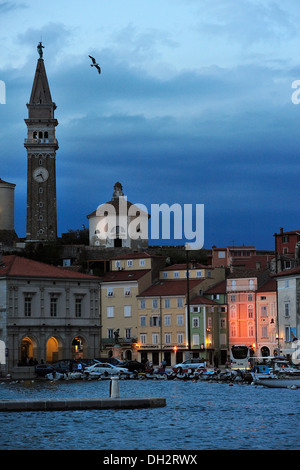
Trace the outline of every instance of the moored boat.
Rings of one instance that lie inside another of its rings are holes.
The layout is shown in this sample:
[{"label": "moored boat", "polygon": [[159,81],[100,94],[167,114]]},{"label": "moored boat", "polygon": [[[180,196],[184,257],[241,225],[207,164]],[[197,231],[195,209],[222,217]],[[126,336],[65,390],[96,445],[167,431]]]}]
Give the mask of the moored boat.
[{"label": "moored boat", "polygon": [[262,385],[271,388],[300,388],[300,376],[288,376],[282,377],[278,376],[274,376],[267,378],[263,379],[256,379],[255,382],[256,385]]}]

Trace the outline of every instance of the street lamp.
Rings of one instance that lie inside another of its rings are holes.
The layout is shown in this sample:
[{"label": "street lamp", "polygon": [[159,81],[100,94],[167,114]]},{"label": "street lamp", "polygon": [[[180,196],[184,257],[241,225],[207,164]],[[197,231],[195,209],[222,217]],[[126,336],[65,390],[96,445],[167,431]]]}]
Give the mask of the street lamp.
[{"label": "street lamp", "polygon": [[191,343],[191,339],[190,334],[191,336],[190,325],[190,306],[189,287],[189,253],[187,247],[186,248],[186,266],[187,290],[187,333],[188,355],[190,359]]}]

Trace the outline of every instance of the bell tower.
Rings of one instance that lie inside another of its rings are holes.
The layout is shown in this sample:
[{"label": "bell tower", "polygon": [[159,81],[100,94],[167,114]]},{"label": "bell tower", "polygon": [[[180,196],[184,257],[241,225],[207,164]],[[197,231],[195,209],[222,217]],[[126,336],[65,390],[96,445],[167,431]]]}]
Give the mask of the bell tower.
[{"label": "bell tower", "polygon": [[59,123],[54,117],[54,113],[56,106],[52,100],[43,58],[43,47],[41,42],[37,48],[40,56],[38,60],[32,89],[29,103],[27,103],[28,113],[28,117],[25,121],[27,128],[27,137],[24,144],[27,151],[27,205],[26,242],[46,242],[56,240],[57,236],[56,182],[56,151],[59,147],[55,134],[55,128]]}]

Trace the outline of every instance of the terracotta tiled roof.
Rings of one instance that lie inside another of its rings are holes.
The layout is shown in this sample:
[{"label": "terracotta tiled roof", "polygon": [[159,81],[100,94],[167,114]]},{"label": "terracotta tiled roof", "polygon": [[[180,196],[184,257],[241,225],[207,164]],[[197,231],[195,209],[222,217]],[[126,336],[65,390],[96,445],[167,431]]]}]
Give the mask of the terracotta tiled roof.
[{"label": "terracotta tiled roof", "polygon": [[265,283],[258,289],[257,288],[257,292],[276,292],[277,286],[276,280],[274,279],[270,279]]},{"label": "terracotta tiled roof", "polygon": [[197,296],[190,301],[190,305],[205,305],[216,306],[220,306],[220,304],[212,300],[206,298],[202,296]]},{"label": "terracotta tiled roof", "polygon": [[[186,295],[187,291],[187,280],[174,280],[176,281],[168,280],[162,280],[151,286],[141,293],[138,297],[154,297],[161,296]],[[203,279],[201,280],[189,280],[189,288],[190,290],[200,284],[205,280]]]},{"label": "terracotta tiled roof", "polygon": [[137,259],[152,258],[157,257],[161,258],[161,256],[157,255],[150,254],[146,252],[134,252],[130,253],[121,254],[118,256],[114,256],[109,259],[113,260],[130,259]]},{"label": "terracotta tiled roof", "polygon": [[[180,263],[176,264],[163,268],[163,271],[170,270],[186,270],[187,266],[186,267],[186,263]],[[211,270],[214,269],[210,266],[205,265],[198,263],[189,263],[189,269],[207,269]]]},{"label": "terracotta tiled roof", "polygon": [[107,282],[128,281],[134,281],[139,279],[152,270],[145,270],[139,270],[121,271],[123,270],[117,271],[112,271],[106,274],[102,280],[102,282]]},{"label": "terracotta tiled roof", "polygon": [[98,277],[90,275],[72,271],[37,261],[13,255],[6,256],[3,256],[2,261],[0,264],[0,277],[24,277],[55,278],[93,280],[101,280]]},{"label": "terracotta tiled roof", "polygon": [[216,284],[205,291],[205,295],[208,294],[219,294],[226,293],[226,280],[224,280]]},{"label": "terracotta tiled roof", "polygon": [[300,266],[297,267],[285,270],[273,275],[273,277],[286,276],[297,274],[299,274],[300,272]]}]

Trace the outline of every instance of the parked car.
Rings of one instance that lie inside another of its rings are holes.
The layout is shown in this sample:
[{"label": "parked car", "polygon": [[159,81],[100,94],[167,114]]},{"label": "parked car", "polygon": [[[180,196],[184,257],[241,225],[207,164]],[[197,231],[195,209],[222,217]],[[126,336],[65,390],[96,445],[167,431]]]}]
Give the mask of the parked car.
[{"label": "parked car", "polygon": [[98,358],[95,360],[101,363],[108,363],[118,367],[124,367],[124,365],[125,361],[123,361],[117,358],[113,357],[101,357],[103,358]]},{"label": "parked car", "polygon": [[182,363],[177,364],[173,366],[173,371],[176,372],[181,368],[182,370],[193,369],[204,368],[206,367],[206,363],[205,360],[198,358],[194,358],[183,361]]},{"label": "parked car", "polygon": [[122,367],[128,368],[127,369],[131,372],[144,372],[145,370],[145,364],[142,363],[135,360],[128,360],[130,361],[125,361]]},{"label": "parked car", "polygon": [[129,370],[125,368],[118,367],[108,363],[97,363],[89,367],[84,368],[83,372],[88,375],[90,376],[105,375],[103,376],[114,375],[120,375],[124,374],[126,375],[130,374]]},{"label": "parked car", "polygon": [[39,364],[35,366],[35,371],[36,375],[40,377],[44,377],[48,374],[53,372],[54,369],[52,365],[48,364]]},{"label": "parked car", "polygon": [[69,361],[59,361],[56,363],[51,364],[51,365],[56,372],[63,373],[61,374],[68,373],[70,370],[70,364],[67,362]]}]

